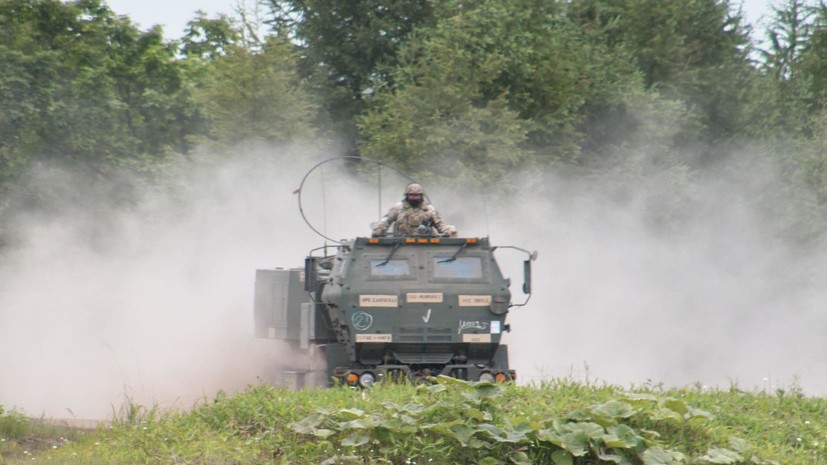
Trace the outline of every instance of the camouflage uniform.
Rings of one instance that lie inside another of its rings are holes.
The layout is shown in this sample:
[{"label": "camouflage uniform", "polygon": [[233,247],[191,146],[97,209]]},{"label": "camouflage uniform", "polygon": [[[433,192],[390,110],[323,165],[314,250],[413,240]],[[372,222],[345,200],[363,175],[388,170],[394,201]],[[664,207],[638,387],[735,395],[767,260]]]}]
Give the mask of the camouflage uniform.
[{"label": "camouflage uniform", "polygon": [[382,236],[393,224],[393,236],[418,235],[433,235],[434,228],[440,235],[453,236],[457,235],[454,226],[445,224],[433,206],[423,200],[418,205],[414,205],[408,200],[407,196],[412,189],[414,193],[425,194],[421,187],[417,184],[410,184],[406,190],[406,198],[392,207],[374,228],[372,236]]}]

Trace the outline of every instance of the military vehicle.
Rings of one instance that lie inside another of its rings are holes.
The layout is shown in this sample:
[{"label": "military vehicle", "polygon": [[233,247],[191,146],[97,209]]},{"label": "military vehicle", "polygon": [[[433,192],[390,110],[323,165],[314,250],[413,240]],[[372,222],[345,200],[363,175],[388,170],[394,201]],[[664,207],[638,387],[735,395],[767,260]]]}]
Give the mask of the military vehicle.
[{"label": "military vehicle", "polygon": [[[297,350],[319,349],[324,353],[326,382],[368,387],[381,380],[419,380],[443,374],[465,380],[496,382],[514,381],[517,373],[509,366],[507,345],[500,343],[504,333],[511,330],[505,319],[511,307],[526,305],[531,294],[531,263],[537,255],[513,246],[493,247],[487,238],[439,237],[432,228],[413,236],[399,237],[361,237],[313,249],[306,258],[304,268],[257,270],[254,308],[256,336],[284,340]],[[515,249],[528,255],[523,264],[525,302],[512,304],[509,278],[504,277],[494,255],[496,249]]]}]

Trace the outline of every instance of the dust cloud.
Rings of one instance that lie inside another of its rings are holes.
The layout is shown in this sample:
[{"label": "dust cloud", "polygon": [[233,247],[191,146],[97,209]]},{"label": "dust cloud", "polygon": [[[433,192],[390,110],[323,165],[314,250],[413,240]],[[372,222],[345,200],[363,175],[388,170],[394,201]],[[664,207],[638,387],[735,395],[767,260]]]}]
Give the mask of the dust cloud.
[{"label": "dust cloud", "polygon": [[[0,405],[54,418],[102,419],[114,415],[127,400],[148,407],[186,409],[221,390],[233,393],[251,384],[275,381],[278,367],[287,367],[295,357],[281,341],[254,338],[253,304],[255,269],[302,266],[307,251],[326,242],[310,232],[299,213],[295,191],[310,167],[332,154],[304,147],[246,149],[244,154],[204,155],[199,162],[184,164],[186,174],[168,189],[131,185],[126,205],[117,201],[119,185],[91,189],[89,179],[67,169],[40,166],[28,179],[27,189],[49,193],[40,213],[17,217],[7,232],[14,238],[14,245],[0,264]],[[306,182],[303,210],[318,230],[340,238],[365,234],[377,214],[374,206],[361,217],[352,211],[365,195],[335,172],[343,166],[323,166]]]},{"label": "dust cloud", "polygon": [[[676,205],[664,206],[665,190],[676,189],[674,173],[658,172],[628,185],[622,196],[562,178],[547,178],[545,184],[558,187],[557,192],[527,190],[490,208],[496,220],[491,229],[492,243],[512,244],[540,251],[534,269],[534,295],[528,306],[510,312],[513,333],[506,335],[513,367],[524,384],[566,376],[576,380],[630,386],[696,386],[726,389],[733,387],[751,391],[800,390],[810,395],[827,395],[827,341],[822,336],[827,328],[827,249],[818,241],[804,245],[784,235],[796,232],[788,216],[798,203],[785,184],[754,162],[753,170],[722,169],[714,176],[697,175],[684,188],[682,200]],[[732,165],[738,167],[744,157],[758,158],[751,153],[733,155]],[[520,271],[510,273],[515,283],[521,283]]]},{"label": "dust cloud", "polygon": [[[370,223],[399,198],[406,179],[386,169],[379,196],[371,174],[360,180],[331,163],[319,166],[305,179],[300,212],[295,192],[307,172],[334,151],[296,146],[207,158],[170,189],[139,188],[129,209],[112,205],[112,194],[91,198],[75,194],[86,182],[64,170],[47,170],[29,181],[62,187],[51,214],[17,218],[11,233],[19,240],[0,266],[0,405],[50,417],[106,418],[128,398],[143,405],[185,409],[220,390],[233,392],[259,382],[272,382],[276,370],[294,357],[280,342],[253,338],[252,299],[256,268],[300,267],[308,250],[339,239],[368,234]],[[628,183],[622,196],[591,192],[594,180],[581,183],[561,174],[515,180],[514,195],[507,198],[424,183],[437,209],[465,236],[489,236],[495,245],[513,245],[540,252],[534,267],[534,295],[528,305],[511,311],[512,333],[506,335],[512,366],[525,384],[560,377],[624,385],[663,384],[769,389],[799,387],[809,394],[825,395],[827,372],[824,309],[827,298],[827,257],[822,246],[795,249],[773,232],[772,215],[751,201],[759,188],[735,177],[693,180],[678,205],[662,205],[664,190],[676,189],[673,173],[654,173],[641,183]],[[512,279],[515,301],[521,301],[521,255],[497,251]],[[304,219],[327,238],[313,234]]]}]

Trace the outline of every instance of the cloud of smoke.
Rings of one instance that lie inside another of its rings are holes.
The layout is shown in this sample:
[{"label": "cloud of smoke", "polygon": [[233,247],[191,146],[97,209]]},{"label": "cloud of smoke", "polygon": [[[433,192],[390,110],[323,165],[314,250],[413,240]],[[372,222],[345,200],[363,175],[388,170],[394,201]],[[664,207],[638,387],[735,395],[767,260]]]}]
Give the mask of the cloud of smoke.
[{"label": "cloud of smoke", "polygon": [[[622,385],[664,384],[671,387],[697,383],[707,386],[768,390],[798,388],[811,395],[825,395],[826,370],[823,310],[827,304],[827,251],[823,246],[794,244],[779,233],[787,227],[785,213],[796,206],[783,183],[754,161],[749,171],[719,169],[714,176],[697,176],[688,187],[684,199],[671,209],[663,205],[663,192],[674,188],[674,177],[668,170],[652,173],[652,177],[628,187],[631,191],[620,199],[593,187],[606,184],[592,180],[588,186],[560,178],[548,182],[562,188],[548,199],[527,192],[498,206],[495,243],[512,242],[541,251],[535,266],[535,295],[529,306],[512,311],[513,334],[508,336],[512,362],[525,382],[563,376]],[[731,166],[741,167],[741,157],[734,154]]]},{"label": "cloud of smoke", "polygon": [[[260,381],[273,381],[276,368],[295,358],[281,342],[253,338],[252,304],[255,269],[301,266],[307,251],[328,242],[311,233],[298,211],[295,190],[309,169],[330,154],[297,146],[274,150],[252,150],[246,155],[208,161],[189,168],[176,188],[141,190],[130,208],[112,207],[110,199],[75,195],[85,181],[65,171],[49,171],[32,181],[63,186],[65,199],[84,199],[84,204],[55,204],[55,214],[19,218],[12,231],[21,242],[0,267],[0,404],[54,417],[103,418],[128,397],[142,404],[184,408],[220,389],[232,391]],[[734,176],[695,180],[682,203],[663,206],[664,192],[676,190],[673,172],[654,173],[642,183],[628,183],[621,198],[591,189],[598,182],[548,174],[540,191],[534,176],[515,197],[498,199],[466,189],[458,192],[425,182],[432,201],[463,236],[490,236],[494,245],[515,245],[541,252],[534,274],[534,295],[528,306],[511,311],[512,334],[506,336],[513,366],[525,382],[564,376],[622,384],[665,383],[767,388],[784,387],[795,381],[808,393],[823,394],[827,371],[821,314],[827,300],[825,249],[795,250],[773,234],[766,212],[751,200],[759,189]],[[358,177],[346,173],[344,163],[320,165],[305,181],[301,212],[314,228],[333,240],[369,234],[369,224],[398,199],[407,180],[389,170],[382,171],[381,195],[377,195],[377,172]],[[522,257],[501,251],[518,302]],[[679,217],[678,228],[664,227],[662,217]]]},{"label": "cloud of smoke", "polygon": [[88,180],[71,171],[44,168],[30,177],[29,189],[57,192],[50,214],[20,216],[10,229],[17,245],[0,265],[0,404],[54,417],[103,418],[117,410],[126,397],[143,405],[184,408],[203,397],[272,379],[275,368],[290,358],[281,342],[253,338],[252,300],[255,268],[300,266],[306,251],[316,245],[296,212],[294,191],[315,152],[300,148],[289,148],[194,164],[176,187],[163,191],[148,189],[136,193],[131,207],[116,207],[109,196],[95,196],[88,187]]}]

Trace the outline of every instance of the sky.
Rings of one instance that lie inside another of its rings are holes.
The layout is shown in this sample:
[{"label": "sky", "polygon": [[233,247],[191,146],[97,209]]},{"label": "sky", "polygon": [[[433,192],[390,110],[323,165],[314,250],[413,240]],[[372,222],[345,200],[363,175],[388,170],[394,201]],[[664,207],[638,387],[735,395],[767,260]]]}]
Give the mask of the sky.
[{"label": "sky", "polygon": [[210,18],[222,13],[230,15],[234,13],[236,6],[245,0],[178,0],[174,1],[158,0],[108,0],[107,4],[116,14],[128,15],[143,31],[157,24],[163,26],[165,34],[168,38],[178,38],[182,36],[187,23],[195,17],[195,12],[201,10],[207,13]]},{"label": "sky", "polygon": [[[163,26],[166,36],[171,39],[176,39],[182,36],[186,24],[194,17],[197,10],[202,10],[212,17],[221,13],[232,14],[239,4],[253,4],[254,0],[178,0],[174,1],[160,0],[109,0],[107,3],[114,12],[128,16],[143,29],[147,29],[157,24]],[[770,0],[744,0],[743,5],[749,22],[753,25],[758,25],[762,16],[766,16],[769,11]]]}]

